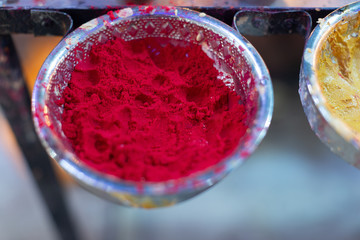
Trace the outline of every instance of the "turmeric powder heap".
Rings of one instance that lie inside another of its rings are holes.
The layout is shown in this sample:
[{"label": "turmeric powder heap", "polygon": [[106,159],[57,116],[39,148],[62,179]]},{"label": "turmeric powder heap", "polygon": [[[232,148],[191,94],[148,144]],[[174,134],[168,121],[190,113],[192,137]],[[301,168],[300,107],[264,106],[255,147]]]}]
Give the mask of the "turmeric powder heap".
[{"label": "turmeric powder heap", "polygon": [[315,67],[317,77],[322,92],[326,100],[327,107],[332,114],[344,122],[356,133],[360,133],[360,33],[359,29],[360,25],[360,14],[357,15],[340,22],[330,31],[329,35],[325,36],[317,53],[318,58]]}]

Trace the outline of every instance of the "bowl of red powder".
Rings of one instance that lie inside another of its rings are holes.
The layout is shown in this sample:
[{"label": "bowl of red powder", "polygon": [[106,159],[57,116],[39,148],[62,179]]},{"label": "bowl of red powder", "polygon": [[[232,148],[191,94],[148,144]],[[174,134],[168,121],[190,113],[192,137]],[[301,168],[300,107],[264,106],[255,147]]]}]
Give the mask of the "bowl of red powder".
[{"label": "bowl of red powder", "polygon": [[229,26],[205,14],[181,8],[163,7],[132,7],[110,12],[83,25],[64,38],[47,58],[40,71],[33,91],[32,108],[36,130],[48,154],[63,169],[82,185],[94,193],[123,205],[148,208],[172,205],[192,197],[214,185],[249,157],[264,137],[271,120],[273,104],[273,91],[268,71],[262,59],[249,42]]}]

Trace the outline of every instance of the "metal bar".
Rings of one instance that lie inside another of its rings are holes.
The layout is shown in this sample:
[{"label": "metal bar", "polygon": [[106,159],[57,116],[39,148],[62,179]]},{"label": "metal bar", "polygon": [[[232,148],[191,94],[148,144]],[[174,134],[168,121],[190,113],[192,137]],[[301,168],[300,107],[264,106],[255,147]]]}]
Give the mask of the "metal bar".
[{"label": "metal bar", "polygon": [[353,2],[355,0],[316,0],[318,1],[310,0],[241,0],[243,1],[235,0],[203,0],[199,1],[189,0],[108,0],[104,1],[94,0],[82,0],[64,1],[42,0],[0,0],[1,6],[4,8],[14,8],[12,9],[21,8],[28,9],[32,8],[45,9],[70,9],[68,8],[79,9],[102,8],[126,6],[151,4],[152,5],[176,6],[197,7],[206,7],[229,8],[240,8],[252,6],[257,7],[280,8],[297,8],[301,7],[316,8],[337,8]]},{"label": "metal bar", "polygon": [[284,34],[299,34],[306,38],[309,36],[311,29],[311,24],[312,22],[310,14],[305,11],[291,11],[287,10],[281,11],[257,11],[241,10],[235,14],[233,24],[236,30],[242,34],[246,35],[259,36],[273,35]]},{"label": "metal bar", "polygon": [[[76,9],[71,8],[67,9],[47,9],[43,10],[33,9],[8,9],[0,8],[0,34],[25,33],[32,33],[36,35],[55,35],[64,36],[72,27],[77,28],[82,24],[107,12],[116,8]],[[233,23],[233,19],[236,13],[240,12],[242,16],[257,20],[261,20],[266,26],[271,27],[270,33],[281,32],[287,34],[289,30],[296,32],[305,31],[297,28],[302,26],[306,28],[305,24],[307,23],[309,18],[312,19],[312,26],[316,25],[318,18],[323,18],[334,9],[298,8],[263,8],[255,7],[233,8],[201,7],[191,7],[191,9],[203,12],[216,18],[226,23],[231,26]],[[269,33],[269,29],[265,29],[264,33]],[[300,33],[305,36],[307,33]],[[117,7],[122,9],[123,6]]]},{"label": "metal bar", "polygon": [[35,35],[59,35],[64,36],[71,29],[72,25],[72,20],[70,16],[65,13],[59,11],[43,10],[28,10],[20,9],[14,10],[0,9],[0,34],[4,35],[8,34],[17,33],[32,33]]},{"label": "metal bar", "polygon": [[63,190],[59,183],[54,171],[53,167],[48,157],[36,135],[32,120],[30,108],[30,98],[22,74],[18,58],[10,35],[2,35],[0,38],[0,104],[3,109],[7,119],[15,135],[17,141],[24,154],[27,163],[39,188],[40,192],[56,226],[61,238],[65,240],[73,240],[78,239],[73,226],[64,197]]}]

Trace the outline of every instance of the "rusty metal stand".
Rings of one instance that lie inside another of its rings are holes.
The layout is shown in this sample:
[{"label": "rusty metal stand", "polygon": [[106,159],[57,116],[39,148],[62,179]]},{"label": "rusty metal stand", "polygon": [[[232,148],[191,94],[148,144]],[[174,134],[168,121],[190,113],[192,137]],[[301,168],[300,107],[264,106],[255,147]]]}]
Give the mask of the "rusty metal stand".
[{"label": "rusty metal stand", "polygon": [[75,231],[66,205],[62,187],[60,185],[50,161],[37,136],[32,121],[30,103],[30,99],[21,70],[20,64],[16,53],[12,39],[10,35],[2,35],[0,38],[0,104],[7,119],[15,135],[17,141],[23,153],[27,163],[33,175],[42,196],[50,213],[58,231],[61,239],[72,240],[78,239]]}]

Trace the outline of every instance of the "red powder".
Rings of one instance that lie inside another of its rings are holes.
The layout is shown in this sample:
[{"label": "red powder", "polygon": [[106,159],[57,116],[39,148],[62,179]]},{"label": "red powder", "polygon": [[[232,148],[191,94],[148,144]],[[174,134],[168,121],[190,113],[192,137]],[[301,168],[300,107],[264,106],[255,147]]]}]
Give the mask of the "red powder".
[{"label": "red powder", "polygon": [[239,98],[235,92],[218,79],[219,71],[213,66],[215,62],[205,54],[200,46],[191,44],[184,46],[169,44],[167,39],[150,38],[145,40],[135,40],[128,42],[118,39],[93,47],[88,58],[76,66],[69,83],[63,94],[64,110],[62,124],[63,131],[70,141],[76,153],[80,159],[94,169],[127,180],[156,182],[183,177],[212,166],[233,153],[247,129],[246,120],[248,116],[243,105],[239,104]]},{"label": "red powder", "polygon": [[41,5],[41,6],[45,4],[46,2],[46,0],[33,0],[33,3],[36,5]]},{"label": "red powder", "polygon": [[155,8],[154,6],[150,5],[142,7],[139,8],[139,10],[140,12],[148,14],[152,12]]},{"label": "red powder", "polygon": [[174,11],[175,9],[175,7],[169,6],[160,6],[160,8],[166,11],[169,11],[173,9]]},{"label": "red powder", "polygon": [[107,14],[110,18],[111,21],[112,19],[112,21],[116,19],[118,17],[116,16],[115,15],[113,11],[108,11]]}]

